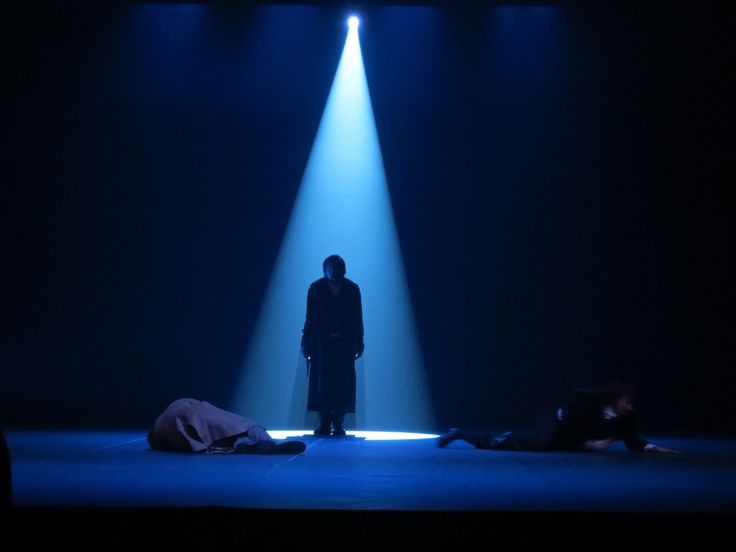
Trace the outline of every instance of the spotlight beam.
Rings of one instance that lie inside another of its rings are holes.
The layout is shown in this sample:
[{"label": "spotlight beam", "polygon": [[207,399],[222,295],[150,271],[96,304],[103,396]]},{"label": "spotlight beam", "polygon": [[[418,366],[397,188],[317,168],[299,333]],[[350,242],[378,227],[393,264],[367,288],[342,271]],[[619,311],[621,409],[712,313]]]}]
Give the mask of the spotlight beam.
[{"label": "spotlight beam", "polygon": [[434,426],[404,270],[363,63],[356,17],[354,25],[351,18],[347,38],[274,269],[230,409],[258,420],[270,427],[301,428],[311,425],[306,415],[306,365],[298,350],[306,307],[306,293],[310,282],[321,276],[321,261],[334,252],[346,259],[348,276],[360,285],[363,299],[366,351],[356,364],[358,387],[356,413],[345,418],[347,428],[378,430],[432,431]]}]

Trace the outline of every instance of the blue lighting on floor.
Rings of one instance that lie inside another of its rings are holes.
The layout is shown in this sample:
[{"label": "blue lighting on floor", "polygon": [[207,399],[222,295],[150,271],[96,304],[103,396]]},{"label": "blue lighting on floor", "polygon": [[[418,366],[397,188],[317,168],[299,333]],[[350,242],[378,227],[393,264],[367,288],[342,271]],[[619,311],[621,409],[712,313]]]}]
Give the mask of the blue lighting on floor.
[{"label": "blue lighting on floor", "polygon": [[306,308],[306,295],[309,284],[322,276],[322,261],[330,254],[340,254],[347,263],[347,276],[360,285],[363,302],[366,351],[357,363],[357,411],[346,418],[347,429],[431,431],[434,427],[415,327],[363,62],[357,27],[350,24],[347,38],[281,247],[254,331],[231,406],[232,410],[257,420],[269,427],[302,428],[316,424],[316,415],[306,413],[306,366],[299,349]]}]

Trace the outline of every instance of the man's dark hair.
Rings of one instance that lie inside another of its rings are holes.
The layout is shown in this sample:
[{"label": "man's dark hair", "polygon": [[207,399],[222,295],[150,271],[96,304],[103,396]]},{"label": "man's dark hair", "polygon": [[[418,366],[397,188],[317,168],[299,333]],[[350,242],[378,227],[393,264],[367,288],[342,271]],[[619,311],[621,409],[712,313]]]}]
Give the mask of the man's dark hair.
[{"label": "man's dark hair", "polygon": [[629,396],[632,400],[636,397],[633,388],[621,381],[614,381],[604,388],[600,390],[601,394],[610,405],[625,396]]},{"label": "man's dark hair", "polygon": [[329,255],[323,262],[323,272],[326,272],[328,265],[332,264],[335,272],[341,276],[344,276],[346,273],[346,265],[344,259],[338,255]]}]

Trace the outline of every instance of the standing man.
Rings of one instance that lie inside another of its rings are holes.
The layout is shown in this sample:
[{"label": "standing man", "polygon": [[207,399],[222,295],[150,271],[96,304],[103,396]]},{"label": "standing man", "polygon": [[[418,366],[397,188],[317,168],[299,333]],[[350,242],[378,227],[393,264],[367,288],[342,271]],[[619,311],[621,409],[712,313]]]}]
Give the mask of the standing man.
[{"label": "standing man", "polygon": [[323,261],[324,276],[311,284],[308,291],[306,316],[301,343],[302,352],[308,363],[308,411],[317,411],[321,425],[313,431],[316,436],[345,436],[343,424],[346,413],[355,413],[356,379],[355,362],[364,352],[364,332],[360,289],[356,283],[346,278],[346,263],[339,255],[331,255]]}]

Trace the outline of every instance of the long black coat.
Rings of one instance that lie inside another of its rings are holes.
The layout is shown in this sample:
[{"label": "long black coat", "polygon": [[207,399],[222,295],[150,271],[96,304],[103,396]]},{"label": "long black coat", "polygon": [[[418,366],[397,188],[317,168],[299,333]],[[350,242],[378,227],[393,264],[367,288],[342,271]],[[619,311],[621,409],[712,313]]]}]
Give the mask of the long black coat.
[{"label": "long black coat", "polygon": [[335,295],[330,291],[328,278],[321,278],[310,285],[307,296],[307,309],[301,344],[309,358],[309,386],[307,410],[321,412],[333,410],[346,413],[355,412],[355,392],[356,386],[355,363],[356,355],[362,354],[364,347],[364,334],[361,293],[358,284],[346,278],[343,279],[339,294]]}]

